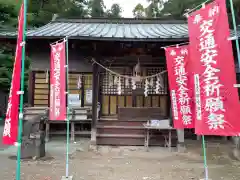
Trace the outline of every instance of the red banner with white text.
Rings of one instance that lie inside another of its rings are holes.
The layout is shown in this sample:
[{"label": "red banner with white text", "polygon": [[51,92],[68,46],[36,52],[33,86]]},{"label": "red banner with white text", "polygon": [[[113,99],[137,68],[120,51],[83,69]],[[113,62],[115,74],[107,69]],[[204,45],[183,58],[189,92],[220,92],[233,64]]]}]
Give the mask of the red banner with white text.
[{"label": "red banner with white text", "polygon": [[22,4],[19,15],[18,23],[18,36],[15,54],[15,58],[12,76],[11,88],[10,89],[8,103],[6,114],[5,124],[4,126],[3,139],[2,137],[3,144],[9,145],[13,145],[17,142],[18,132],[19,109],[19,96],[18,92],[20,91],[21,68],[22,50],[21,44],[23,39],[23,34],[24,14],[24,5]]},{"label": "red banner with white text", "polygon": [[50,80],[50,110],[49,119],[52,120],[66,120],[66,72],[65,68],[66,62],[65,47],[65,43],[64,41],[59,43],[51,45],[51,59]]},{"label": "red banner with white text", "polygon": [[169,47],[165,49],[165,52],[167,60],[167,65],[169,81],[169,87],[171,96],[172,112],[174,128],[179,129],[190,128],[194,128],[194,111],[193,107],[194,103],[192,98],[193,96],[193,81],[190,67],[191,61],[189,53],[189,49],[188,46],[181,46],[179,47]]},{"label": "red banner with white text", "polygon": [[230,34],[228,19],[225,0],[217,0],[208,4],[190,15],[188,19],[191,57],[195,60],[192,69],[194,73],[195,91],[196,120],[195,123],[195,133],[199,135],[210,135],[233,136],[238,135],[240,131],[240,125],[238,115],[239,109],[238,90],[234,86],[236,83],[236,75],[231,41],[229,40]]}]

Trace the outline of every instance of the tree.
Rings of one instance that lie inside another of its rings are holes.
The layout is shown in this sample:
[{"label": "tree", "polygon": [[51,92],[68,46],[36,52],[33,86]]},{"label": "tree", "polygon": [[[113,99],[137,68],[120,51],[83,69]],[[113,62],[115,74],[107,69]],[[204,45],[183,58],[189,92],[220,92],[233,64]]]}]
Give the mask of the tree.
[{"label": "tree", "polygon": [[[10,87],[12,78],[13,66],[15,58],[14,59],[15,53],[15,46],[13,46],[9,44],[3,43],[5,44],[0,44],[0,87],[2,91],[8,92]],[[6,31],[6,27],[9,30],[16,30],[16,29],[18,22],[19,5],[16,5],[16,2],[11,0],[7,1],[3,1],[1,0],[0,3],[0,9],[1,13],[0,18],[0,23],[1,21],[0,28],[4,31]],[[27,57],[26,59],[25,84],[25,88],[27,88],[28,80],[29,59]]]},{"label": "tree", "polygon": [[176,19],[185,19],[185,17],[183,15],[188,11],[186,10],[192,9],[197,6],[206,1],[204,0],[183,0],[185,1],[179,0],[170,0],[164,3],[164,7],[161,12],[161,16],[165,16],[163,15],[168,14],[169,16],[169,18]]},{"label": "tree", "polygon": [[105,15],[105,10],[106,8],[104,4],[103,0],[90,0],[89,3],[89,8],[91,17],[104,17]]},{"label": "tree", "polygon": [[[160,16],[163,17],[167,14],[168,14],[168,18],[175,19],[185,19],[185,17],[183,15],[190,10],[194,8],[204,2],[206,1],[204,0],[168,0],[168,1],[164,3],[164,7],[163,8],[160,12]],[[240,0],[233,0],[235,12],[235,17],[236,17],[238,24],[240,21]],[[229,17],[230,24],[232,24],[232,20],[229,1],[227,1],[227,6]]]},{"label": "tree", "polygon": [[[2,91],[8,92],[11,84],[13,68],[14,63],[15,59],[15,45],[14,47],[8,44],[4,44],[6,45],[1,45],[0,54],[0,63],[1,61],[0,68],[0,86]],[[26,58],[25,63],[25,89],[27,89],[28,83],[28,73],[30,62],[29,58]]]},{"label": "tree", "polygon": [[110,10],[107,11],[107,17],[114,18],[120,18],[121,17],[122,9],[119,4],[113,4],[110,9]]},{"label": "tree", "polygon": [[149,18],[153,18],[160,17],[161,15],[161,10],[163,9],[163,5],[165,1],[166,0],[149,0],[147,1],[151,3],[149,5],[145,10],[146,16]]},{"label": "tree", "polygon": [[77,18],[85,17],[89,15],[89,11],[88,7],[89,3],[87,0],[66,0],[62,1],[58,0],[47,0],[49,1],[43,0],[31,0],[29,4],[29,8],[28,12],[32,15],[28,18],[32,20],[28,23],[32,26],[37,27],[42,26],[51,21],[52,18],[54,14],[56,14],[60,17],[79,17]]},{"label": "tree", "polygon": [[140,4],[137,4],[133,10],[133,14],[135,18],[141,18],[145,17],[145,10],[142,4],[138,3]]},{"label": "tree", "polygon": [[13,1],[11,0],[8,1],[0,0],[0,28],[3,30],[7,29],[9,30],[10,28],[17,27],[18,21],[18,12],[17,7]]}]

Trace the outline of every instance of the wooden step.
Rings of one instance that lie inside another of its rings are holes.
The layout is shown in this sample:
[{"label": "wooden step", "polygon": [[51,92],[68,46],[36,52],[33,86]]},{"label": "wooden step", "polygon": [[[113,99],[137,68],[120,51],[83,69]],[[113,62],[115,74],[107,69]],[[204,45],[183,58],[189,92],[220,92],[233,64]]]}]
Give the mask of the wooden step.
[{"label": "wooden step", "polygon": [[144,135],[120,134],[98,134],[97,137],[97,145],[106,145],[129,146],[143,146],[144,144]]},{"label": "wooden step", "polygon": [[129,121],[113,120],[99,120],[98,123],[98,125],[111,126],[144,126],[142,125],[148,121]]},{"label": "wooden step", "polygon": [[145,130],[143,126],[98,126],[97,129],[97,133],[100,134],[132,134],[139,135],[137,134],[143,135]]},{"label": "wooden step", "polygon": [[117,116],[108,116],[104,117],[104,116],[99,119],[101,120],[114,120],[112,121],[118,120]]},{"label": "wooden step", "polygon": [[[124,134],[98,134],[97,137],[97,145],[104,145],[123,146],[144,146],[144,140],[145,142],[144,135],[140,135]],[[164,146],[165,144],[165,140],[163,136],[159,135],[155,135],[150,138],[149,145],[152,146]],[[173,137],[172,140],[172,146],[176,146],[177,139]]]}]

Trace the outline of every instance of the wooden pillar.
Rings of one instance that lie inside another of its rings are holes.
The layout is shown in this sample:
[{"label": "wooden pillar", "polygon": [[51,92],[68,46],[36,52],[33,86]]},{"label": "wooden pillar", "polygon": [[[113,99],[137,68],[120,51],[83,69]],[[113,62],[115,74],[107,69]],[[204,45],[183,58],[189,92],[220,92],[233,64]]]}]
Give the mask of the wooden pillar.
[{"label": "wooden pillar", "polygon": [[81,82],[82,80],[81,93],[81,107],[84,107],[85,101],[85,76],[82,76]]},{"label": "wooden pillar", "polygon": [[[50,107],[50,104],[51,92],[50,80],[52,79],[50,79],[51,73],[49,70],[48,81],[48,107]],[[67,103],[66,104],[67,106]]]},{"label": "wooden pillar", "polygon": [[99,67],[96,63],[94,64],[93,65],[93,70],[92,87],[92,115],[91,132],[91,143],[92,145],[96,145],[96,139],[97,131],[96,127],[97,121],[97,109],[98,103],[99,87]]},{"label": "wooden pillar", "polygon": [[167,112],[166,112],[168,117],[170,118],[170,125],[173,126],[173,119],[172,115],[171,102],[171,97],[170,99],[171,95],[171,94],[169,86],[168,76],[166,73],[166,79],[165,77],[166,83],[166,85],[168,90],[167,93],[168,91],[167,96],[167,102],[166,106],[167,108]]},{"label": "wooden pillar", "polygon": [[31,70],[30,69],[28,80],[28,88],[29,86],[28,91],[28,103],[30,106],[34,106],[34,99],[35,83],[35,72],[34,72]]},{"label": "wooden pillar", "polygon": [[102,106],[103,108],[102,104],[103,100],[102,95],[102,88],[103,76],[101,72],[99,72],[99,79],[98,83],[99,81],[98,85],[99,89],[98,97],[99,101],[98,101],[100,104],[100,111],[98,117],[99,119],[102,115]]},{"label": "wooden pillar", "polygon": [[137,105],[137,97],[136,92],[133,91],[132,94],[132,107],[136,107]]}]

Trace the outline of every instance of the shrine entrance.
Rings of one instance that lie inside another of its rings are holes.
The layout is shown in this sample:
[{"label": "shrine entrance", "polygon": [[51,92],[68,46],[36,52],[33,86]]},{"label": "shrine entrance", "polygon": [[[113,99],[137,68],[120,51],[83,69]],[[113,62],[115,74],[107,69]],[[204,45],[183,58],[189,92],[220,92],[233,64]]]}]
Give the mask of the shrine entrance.
[{"label": "shrine entrance", "polygon": [[[144,81],[136,83],[136,88],[134,91],[132,88],[131,80],[121,78],[121,95],[118,94],[118,87],[117,76],[114,76],[108,72],[106,71],[101,73],[100,80],[100,93],[102,109],[102,116],[116,116],[118,113],[118,108],[121,107],[160,107],[163,112],[167,112],[167,80],[166,73],[163,77],[163,83],[164,87],[160,88],[159,93],[155,93],[156,82],[156,78],[152,78],[153,85],[148,88],[148,95],[145,97],[144,93],[145,87]],[[161,72],[166,69],[163,67],[143,67],[141,71],[141,76],[150,76]],[[133,71],[131,68],[121,67],[118,68],[111,68],[114,72],[118,72],[119,74],[124,75],[133,76]]]}]

